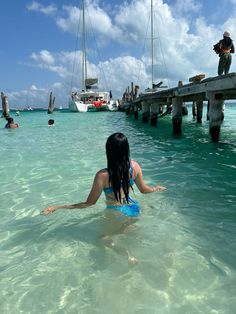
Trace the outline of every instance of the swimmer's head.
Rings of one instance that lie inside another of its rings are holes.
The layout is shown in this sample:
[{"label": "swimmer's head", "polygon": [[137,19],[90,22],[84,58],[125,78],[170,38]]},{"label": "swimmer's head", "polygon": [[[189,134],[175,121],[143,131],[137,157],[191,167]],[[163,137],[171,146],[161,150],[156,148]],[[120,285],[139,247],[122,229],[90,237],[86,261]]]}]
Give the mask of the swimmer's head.
[{"label": "swimmer's head", "polygon": [[49,119],[48,121],[48,125],[53,125],[54,124],[54,120],[53,119]]},{"label": "swimmer's head", "polygon": [[130,152],[128,140],[126,136],[122,133],[114,133],[107,139],[106,146],[106,151],[108,164],[108,168],[114,169],[114,166],[118,167],[128,163],[129,163]]},{"label": "swimmer's head", "polygon": [[5,119],[9,122],[7,123],[13,123],[14,121],[15,120],[11,117],[9,117]]}]

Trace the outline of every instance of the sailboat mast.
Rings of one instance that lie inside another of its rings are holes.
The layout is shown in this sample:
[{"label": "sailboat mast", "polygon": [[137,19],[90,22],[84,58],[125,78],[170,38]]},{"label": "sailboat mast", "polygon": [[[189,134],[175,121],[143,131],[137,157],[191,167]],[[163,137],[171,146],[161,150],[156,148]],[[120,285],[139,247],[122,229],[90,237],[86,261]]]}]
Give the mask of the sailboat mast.
[{"label": "sailboat mast", "polygon": [[85,19],[85,7],[84,0],[82,0],[82,85],[85,92],[86,90],[86,84],[85,82],[87,78],[87,63],[86,46],[86,42]]},{"label": "sailboat mast", "polygon": [[153,69],[154,65],[153,58],[154,52],[153,37],[154,37],[153,34],[153,0],[151,0],[151,61],[152,59],[151,63],[152,62],[151,66],[152,72],[152,83],[151,88],[153,88],[154,80],[154,71]]}]

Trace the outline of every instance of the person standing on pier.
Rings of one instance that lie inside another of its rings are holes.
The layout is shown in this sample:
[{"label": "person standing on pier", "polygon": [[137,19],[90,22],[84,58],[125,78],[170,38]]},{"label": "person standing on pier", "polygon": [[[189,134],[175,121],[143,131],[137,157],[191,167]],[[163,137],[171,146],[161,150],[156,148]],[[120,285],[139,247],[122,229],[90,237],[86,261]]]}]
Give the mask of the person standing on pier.
[{"label": "person standing on pier", "polygon": [[223,35],[223,39],[218,42],[214,47],[214,49],[219,55],[218,71],[218,75],[227,74],[229,73],[229,71],[231,64],[232,60],[232,56],[231,53],[234,53],[234,48],[233,41],[230,37],[230,33],[226,31],[225,31]]}]

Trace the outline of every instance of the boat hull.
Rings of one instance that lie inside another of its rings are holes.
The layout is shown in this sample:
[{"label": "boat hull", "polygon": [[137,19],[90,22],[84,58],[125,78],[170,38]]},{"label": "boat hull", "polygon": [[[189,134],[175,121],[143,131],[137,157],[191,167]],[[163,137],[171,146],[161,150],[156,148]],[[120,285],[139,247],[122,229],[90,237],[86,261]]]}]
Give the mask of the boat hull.
[{"label": "boat hull", "polygon": [[118,109],[118,105],[116,101],[111,100],[102,104],[99,106],[94,106],[96,105],[89,103],[90,104],[86,104],[81,101],[74,100],[70,100],[69,103],[69,111],[72,112],[91,112],[110,111],[117,111]]},{"label": "boat hull", "polygon": [[82,102],[74,100],[70,100],[72,101],[69,101],[69,111],[74,112],[87,112],[87,105]]}]

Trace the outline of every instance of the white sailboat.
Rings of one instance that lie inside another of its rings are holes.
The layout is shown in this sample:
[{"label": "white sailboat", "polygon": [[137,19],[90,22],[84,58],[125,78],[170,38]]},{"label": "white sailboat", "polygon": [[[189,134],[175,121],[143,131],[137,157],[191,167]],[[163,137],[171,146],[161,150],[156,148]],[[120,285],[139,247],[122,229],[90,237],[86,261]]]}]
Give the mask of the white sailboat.
[{"label": "white sailboat", "polygon": [[81,70],[82,78],[82,82],[83,86],[81,91],[71,92],[69,103],[69,111],[74,112],[100,111],[118,111],[118,101],[113,99],[111,91],[98,91],[95,84],[99,83],[97,78],[87,78],[87,64],[86,41],[86,36],[85,13],[85,5],[84,0],[82,0],[82,72]]}]

